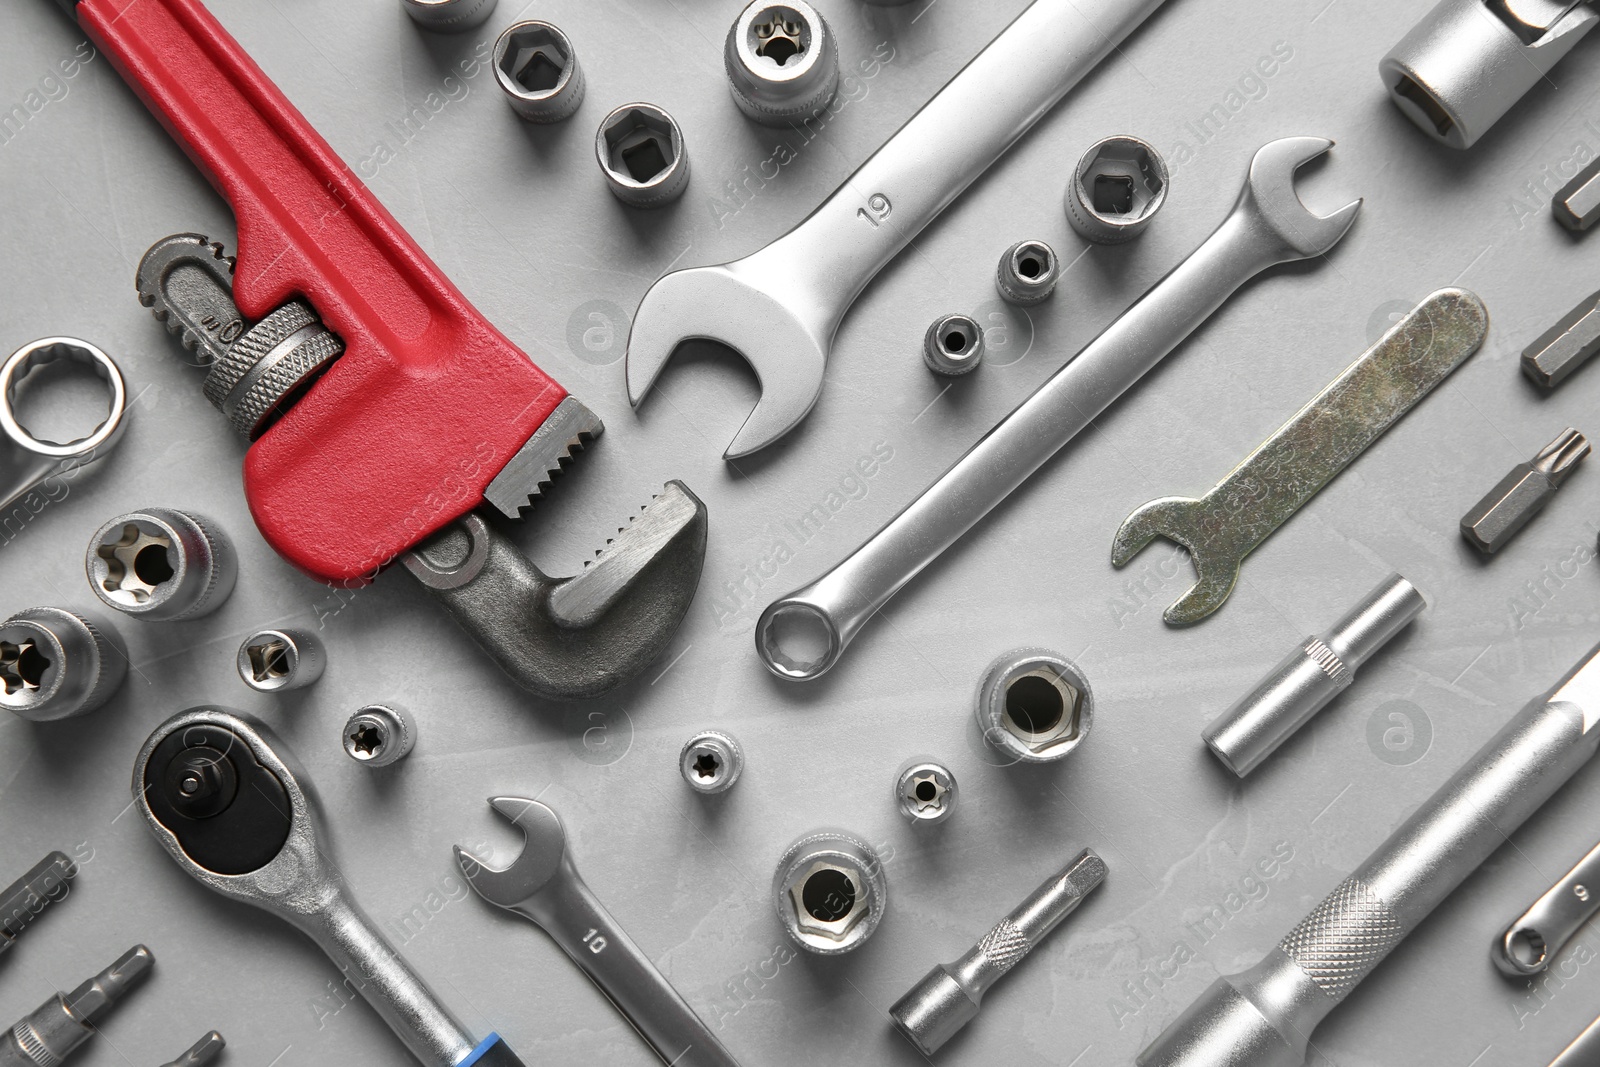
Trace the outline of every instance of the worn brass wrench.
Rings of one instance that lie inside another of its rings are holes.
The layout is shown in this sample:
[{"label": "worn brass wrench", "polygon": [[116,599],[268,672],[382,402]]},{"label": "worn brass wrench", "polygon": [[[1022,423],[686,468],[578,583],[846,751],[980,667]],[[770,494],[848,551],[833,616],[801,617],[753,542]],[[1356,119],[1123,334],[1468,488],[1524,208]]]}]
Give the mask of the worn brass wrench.
[{"label": "worn brass wrench", "polygon": [[860,291],[923,229],[1165,1],[1161,0],[1035,0],[801,224],[758,252],[731,263],[677,270],[659,279],[643,297],[627,341],[626,374],[630,400],[637,408],[681,342],[694,339],[716,340],[740,352],[756,371],[762,391],[757,405],[724,453],[732,460],[765,447],[795,427],[817,402],[834,334]]},{"label": "worn brass wrench", "polygon": [[505,870],[494,870],[460,847],[455,848],[456,859],[469,884],[485,901],[529,919],[547,933],[606,996],[669,1067],[738,1067],[737,1062],[660,972],[613,919],[579,876],[571,856],[563,825],[554,810],[537,800],[499,796],[488,801],[495,811],[525,833],[525,846],[515,861]]},{"label": "worn brass wrench", "polygon": [[1154,500],[1133,511],[1116,533],[1111,556],[1112,565],[1121,568],[1158,535],[1186,547],[1197,572],[1197,583],[1164,612],[1165,621],[1173,625],[1194,624],[1218,609],[1233,591],[1244,558],[1481,346],[1488,328],[1488,313],[1478,296],[1460,289],[1441,289],[1428,297],[1278,430],[1201,499],[1171,497]]},{"label": "worn brass wrench", "polygon": [[771,672],[786,679],[815,679],[831,668],[866,622],[901,588],[972,527],[1212,315],[1245,282],[1272,265],[1321,256],[1333,248],[1350,228],[1361,205],[1359,200],[1324,218],[1311,212],[1300,202],[1293,183],[1297,169],[1331,149],[1333,141],[1317,137],[1291,137],[1270,142],[1255,153],[1243,188],[1230,214],[1206,241],[966,453],[953,467],[844,562],[815,582],[776,601],[763,612],[756,629],[757,651]]}]

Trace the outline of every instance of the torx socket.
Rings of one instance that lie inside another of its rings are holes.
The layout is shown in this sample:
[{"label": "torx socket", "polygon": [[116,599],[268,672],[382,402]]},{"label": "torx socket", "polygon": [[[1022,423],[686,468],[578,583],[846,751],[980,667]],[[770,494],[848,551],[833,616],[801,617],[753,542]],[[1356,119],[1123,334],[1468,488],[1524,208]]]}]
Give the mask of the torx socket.
[{"label": "torx socket", "polygon": [[935,966],[923,979],[888,1010],[897,1028],[926,1056],[931,1056],[978,1015],[984,994],[1069,916],[1104,879],[1107,873],[1106,865],[1091,849],[1085,849],[1064,868],[1037,889],[954,964]]},{"label": "torx socket", "polygon": [[58,851],[48,855],[19,879],[0,893],[0,956],[10,949],[24,930],[49,906],[62,900],[69,892],[70,883],[77,873],[76,865],[64,854]]},{"label": "torx socket", "polygon": [[326,655],[321,641],[309,632],[296,629],[268,629],[254,633],[242,643],[236,657],[236,669],[246,685],[259,692],[278,692],[302,688],[311,685],[321,677],[326,665]]},{"label": "torx socket", "polygon": [[1517,465],[1462,518],[1460,526],[1463,537],[1483,554],[1491,555],[1499,551],[1545,506],[1591,448],[1585,436],[1574,429],[1567,428],[1541,450],[1532,460]]},{"label": "torx socket", "polygon": [[12,1026],[0,1041],[0,1067],[58,1067],[97,1031],[96,1023],[153,967],[154,959],[148,949],[141,945],[130,950],[103,972],[85,982],[69,994],[57,994]]},{"label": "torx socket", "polygon": [[373,704],[360,709],[347,722],[342,733],[342,743],[347,755],[358,762],[374,768],[387,767],[399,761],[409,754],[415,744],[416,732],[409,715],[393,704]]},{"label": "torx socket", "polygon": [[1600,350],[1600,291],[1585,298],[1522,352],[1521,365],[1526,376],[1544,389],[1553,389]]},{"label": "torx socket", "polygon": [[101,707],[120,687],[126,675],[128,658],[121,639],[108,620],[96,615],[49,607],[27,608],[0,623],[0,707],[33,722],[49,722],[85,714]]},{"label": "torx socket", "polygon": [[105,605],[124,613],[152,621],[194,620],[218,609],[232,593],[237,575],[237,559],[230,541],[214,521],[193,513],[168,508],[154,507],[118,516],[103,524],[90,540],[84,565],[91,589]]},{"label": "torx socket", "polygon": [[1387,577],[1323,636],[1312,635],[1286,656],[1251,692],[1202,730],[1202,738],[1224,765],[1241,779],[1253,771],[1322,709],[1353,682],[1355,673],[1367,660],[1407,626],[1427,605],[1420,591],[1397,572]]},{"label": "torx socket", "polygon": [[805,122],[831,104],[840,83],[838,49],[834,34],[821,14],[804,0],[753,0],[731,25],[724,48],[725,69],[736,105],[749,119],[778,128]]}]

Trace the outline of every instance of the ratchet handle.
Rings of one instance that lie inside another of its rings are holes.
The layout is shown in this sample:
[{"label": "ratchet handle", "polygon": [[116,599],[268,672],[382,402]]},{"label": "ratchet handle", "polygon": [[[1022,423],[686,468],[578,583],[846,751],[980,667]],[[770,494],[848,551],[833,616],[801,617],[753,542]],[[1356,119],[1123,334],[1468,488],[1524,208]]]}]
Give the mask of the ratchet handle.
[{"label": "ratchet handle", "polygon": [[244,316],[256,320],[294,297],[305,297],[346,345],[345,354],[247,453],[244,474],[247,499],[261,532],[280,554],[313,577],[336,584],[357,585],[422,538],[481,502],[487,484],[567,394],[473,307],[199,0],[79,0],[74,11],[80,25],[228,202],[239,227],[234,298]]},{"label": "ratchet handle", "polygon": [[[791,301],[790,307],[819,306],[833,314],[830,322],[813,325],[830,338],[849,306],[875,275],[1105,57],[1114,51],[1165,0],[1035,0],[877,151],[796,229],[738,264],[741,270],[776,272],[791,290],[797,281],[814,291],[808,301]],[[801,278],[796,271],[802,263],[809,268]]]},{"label": "ratchet handle", "polygon": [[739,1067],[737,1062],[650,960],[626,934],[579,878],[567,877],[552,884],[539,894],[533,907],[514,908],[541,927],[610,1000],[664,1062],[674,1067]]}]

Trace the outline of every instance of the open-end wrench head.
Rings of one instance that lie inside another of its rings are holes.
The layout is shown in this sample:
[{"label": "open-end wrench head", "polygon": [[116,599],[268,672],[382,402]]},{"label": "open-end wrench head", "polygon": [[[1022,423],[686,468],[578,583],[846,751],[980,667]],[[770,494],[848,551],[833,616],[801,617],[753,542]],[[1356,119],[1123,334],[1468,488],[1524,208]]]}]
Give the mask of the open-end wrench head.
[{"label": "open-end wrench head", "polygon": [[510,797],[496,797],[489,800],[490,807],[524,833],[525,842],[521,852],[509,867],[498,870],[489,867],[480,859],[458,845],[454,850],[458,865],[475,892],[486,901],[501,908],[514,909],[543,890],[569,861],[567,854],[564,827],[553,809],[533,799]]},{"label": "open-end wrench head", "polygon": [[1275,140],[1263,146],[1253,158],[1243,196],[1252,199],[1259,215],[1298,258],[1309,258],[1325,254],[1339,242],[1352,225],[1364,201],[1359,199],[1326,216],[1317,215],[1306,207],[1296,192],[1295,177],[1299,169],[1329,151],[1335,143],[1330,139],[1312,136],[1297,136]]},{"label": "open-end wrench head", "polygon": [[630,401],[637,408],[675,351],[684,341],[707,340],[726,345],[741,355],[756,372],[761,390],[759,401],[723,455],[734,460],[767,446],[797,425],[813,407],[821,391],[830,342],[826,327],[805,322],[790,304],[795,295],[772,293],[761,287],[751,271],[741,271],[736,263],[677,270],[659,279],[646,294],[632,323],[626,356],[626,378]]},{"label": "open-end wrench head", "polygon": [[1159,535],[1185,548],[1196,571],[1196,583],[1163,612],[1163,618],[1170,625],[1191,625],[1211,614],[1230,596],[1239,576],[1243,557],[1229,551],[1223,540],[1209,535],[1205,524],[1217,518],[1200,501],[1192,498],[1170,497],[1151,501],[1135,510],[1120,526],[1114,537],[1111,560],[1114,567],[1122,568]]}]

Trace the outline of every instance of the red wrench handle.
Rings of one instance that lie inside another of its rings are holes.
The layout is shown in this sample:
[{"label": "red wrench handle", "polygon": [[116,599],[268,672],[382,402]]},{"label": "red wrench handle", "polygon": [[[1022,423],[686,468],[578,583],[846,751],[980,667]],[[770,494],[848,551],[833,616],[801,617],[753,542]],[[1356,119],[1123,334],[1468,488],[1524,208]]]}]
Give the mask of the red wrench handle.
[{"label": "red wrench handle", "polygon": [[199,0],[80,0],[75,14],[85,31],[233,208],[239,230],[234,294],[241,313],[256,319],[295,296],[304,296],[345,343],[347,351],[281,421],[252,446],[243,465],[246,498],[264,538],[286,559],[318,580],[341,585],[361,584],[404,550],[481,502],[487,484],[567,394],[489,323],[463,296]]}]

